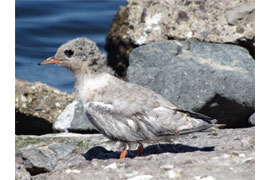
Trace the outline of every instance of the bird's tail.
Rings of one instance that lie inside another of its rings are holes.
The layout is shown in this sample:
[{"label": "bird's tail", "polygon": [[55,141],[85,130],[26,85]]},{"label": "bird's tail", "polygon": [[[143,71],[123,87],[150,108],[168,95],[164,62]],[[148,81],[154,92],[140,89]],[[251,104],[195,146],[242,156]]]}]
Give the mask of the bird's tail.
[{"label": "bird's tail", "polygon": [[217,120],[213,118],[207,116],[199,113],[188,111],[180,109],[175,109],[176,111],[184,113],[188,115],[189,117],[202,120],[203,121],[207,123],[202,124],[199,126],[189,129],[187,129],[180,131],[180,134],[186,134],[200,131],[204,131],[210,129],[210,128],[217,129],[226,125],[222,124],[217,124]]},{"label": "bird's tail", "polygon": [[188,115],[193,118],[200,119],[204,121],[205,121],[210,124],[214,124],[217,123],[217,120],[213,118],[207,116],[199,113],[188,111],[180,109],[176,109],[176,111],[184,113]]}]

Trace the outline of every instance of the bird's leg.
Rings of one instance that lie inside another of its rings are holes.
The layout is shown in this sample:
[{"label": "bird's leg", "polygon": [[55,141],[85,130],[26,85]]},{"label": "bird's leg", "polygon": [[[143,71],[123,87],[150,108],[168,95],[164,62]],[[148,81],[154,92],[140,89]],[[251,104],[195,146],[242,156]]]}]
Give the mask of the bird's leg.
[{"label": "bird's leg", "polygon": [[143,148],[143,144],[139,143],[139,145],[137,151],[137,156],[142,156]]},{"label": "bird's leg", "polygon": [[127,152],[127,145],[124,145],[123,149],[122,150],[120,155],[120,159],[122,159],[126,158]]}]

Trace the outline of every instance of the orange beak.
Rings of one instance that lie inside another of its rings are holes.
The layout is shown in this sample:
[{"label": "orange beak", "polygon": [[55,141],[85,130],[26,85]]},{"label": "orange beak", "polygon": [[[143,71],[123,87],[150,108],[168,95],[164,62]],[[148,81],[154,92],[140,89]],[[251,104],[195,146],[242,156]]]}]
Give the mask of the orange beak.
[{"label": "orange beak", "polygon": [[39,65],[43,65],[56,64],[60,64],[63,60],[55,58],[56,57],[50,57],[45,60],[37,64]]}]

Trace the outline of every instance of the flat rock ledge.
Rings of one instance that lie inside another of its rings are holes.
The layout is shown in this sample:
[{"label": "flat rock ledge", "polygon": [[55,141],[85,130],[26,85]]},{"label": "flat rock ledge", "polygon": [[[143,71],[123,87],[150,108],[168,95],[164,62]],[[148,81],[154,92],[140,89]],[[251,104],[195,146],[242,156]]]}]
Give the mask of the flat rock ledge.
[{"label": "flat rock ledge", "polygon": [[65,107],[75,99],[75,96],[62,92],[55,88],[49,86],[45,84],[38,82],[32,83],[16,79],[15,90],[15,108],[16,130],[16,135],[23,134],[32,134],[39,135],[53,132],[52,125],[57,118],[60,113],[65,109]]},{"label": "flat rock ledge", "polygon": [[115,179],[127,179],[131,180],[148,179],[193,179],[198,180],[202,179],[221,180],[235,179],[242,180],[250,180],[255,178],[255,140],[254,135],[255,127],[240,129],[224,129],[208,132],[202,132],[181,136],[177,138],[171,143],[162,142],[158,145],[154,144],[144,144],[145,148],[142,157],[136,157],[135,145],[128,154],[128,158],[124,159],[118,159],[120,152],[117,143],[111,141],[99,134],[86,135],[71,133],[50,134],[39,136],[16,136],[16,179],[28,179],[41,180],[46,179],[50,180],[73,179]]}]

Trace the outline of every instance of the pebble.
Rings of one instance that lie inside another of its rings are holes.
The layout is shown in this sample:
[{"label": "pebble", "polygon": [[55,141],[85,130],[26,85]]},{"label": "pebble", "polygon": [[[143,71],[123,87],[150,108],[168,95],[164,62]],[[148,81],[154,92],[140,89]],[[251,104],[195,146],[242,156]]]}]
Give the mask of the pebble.
[{"label": "pebble", "polygon": [[224,153],[223,158],[229,158],[231,156],[227,154],[225,154]]},{"label": "pebble", "polygon": [[216,179],[211,176],[197,176],[193,178],[196,180],[214,180]]},{"label": "pebble", "polygon": [[21,101],[25,102],[26,100],[27,102],[27,98],[25,96],[21,96]]},{"label": "pebble", "polygon": [[56,102],[55,105],[56,107],[60,107],[60,103]]},{"label": "pebble", "polygon": [[65,172],[69,174],[69,173],[73,173],[78,174],[82,171],[74,169],[73,170],[71,169],[67,169]]},{"label": "pebble", "polygon": [[242,153],[238,155],[240,156],[238,157],[242,157],[242,158],[246,157],[246,155]]},{"label": "pebble", "polygon": [[148,175],[139,175],[132,178],[127,179],[129,180],[148,180],[152,178],[154,176]]},{"label": "pebble", "polygon": [[168,173],[168,177],[171,179],[180,179],[181,177],[181,175],[182,169],[177,169],[179,170],[169,170]]},{"label": "pebble", "polygon": [[117,167],[116,163],[113,163],[109,165],[105,167],[103,168],[105,169],[116,169]]},{"label": "pebble", "polygon": [[169,164],[164,164],[166,165],[162,165],[161,168],[161,169],[168,170],[173,169],[175,167],[173,165]]}]

